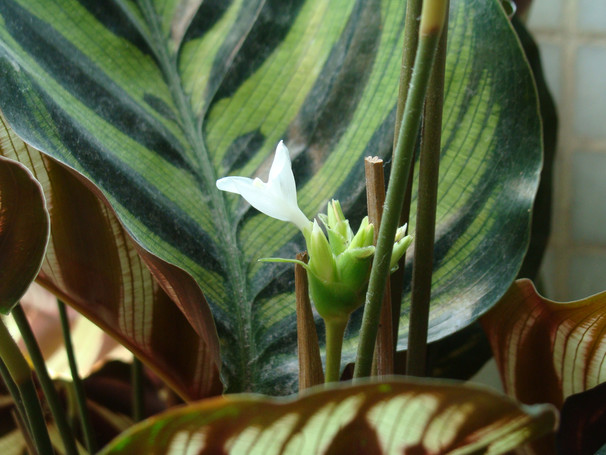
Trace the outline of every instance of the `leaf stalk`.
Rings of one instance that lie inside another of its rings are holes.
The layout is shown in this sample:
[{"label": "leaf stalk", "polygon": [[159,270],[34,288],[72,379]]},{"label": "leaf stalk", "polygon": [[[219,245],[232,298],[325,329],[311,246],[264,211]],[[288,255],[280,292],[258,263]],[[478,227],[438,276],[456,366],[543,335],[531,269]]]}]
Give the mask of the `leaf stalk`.
[{"label": "leaf stalk", "polygon": [[441,143],[442,117],[444,89],[444,78],[446,54],[447,30],[445,26],[440,39],[431,75],[426,99],[422,135],[419,171],[419,183],[412,284],[407,361],[407,375],[426,376],[427,340],[431,290],[437,197]]},{"label": "leaf stalk", "polygon": [[0,319],[0,356],[17,388],[26,414],[23,420],[28,422],[30,432],[38,453],[45,454],[50,454],[54,453],[46,425],[42,409],[34,384],[30,368],[14,340],[5,325],[3,320]]},{"label": "leaf stalk", "polygon": [[90,453],[96,453],[96,443],[86,404],[86,400],[83,383],[78,372],[77,364],[72,342],[70,329],[65,304],[57,298],[57,302],[64,341],[65,348],[73,383],[80,421],[85,442],[87,448]]},{"label": "leaf stalk", "polygon": [[134,355],[131,366],[132,403],[132,417],[135,422],[139,422],[145,418],[145,405],[143,379],[143,363]]},{"label": "leaf stalk", "polygon": [[63,442],[66,454],[71,455],[77,455],[78,453],[73,433],[68,421],[61,402],[48,372],[43,356],[24,311],[20,304],[13,309],[11,314],[16,323],[28,351],[41,386]]}]

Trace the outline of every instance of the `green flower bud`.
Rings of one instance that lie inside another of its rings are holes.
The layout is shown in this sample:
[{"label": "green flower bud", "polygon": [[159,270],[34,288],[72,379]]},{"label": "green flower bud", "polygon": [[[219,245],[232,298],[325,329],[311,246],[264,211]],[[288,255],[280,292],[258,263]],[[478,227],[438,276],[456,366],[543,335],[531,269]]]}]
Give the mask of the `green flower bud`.
[{"label": "green flower bud", "polygon": [[311,297],[320,316],[326,320],[342,320],[363,304],[366,292],[366,285],[360,285],[359,281],[354,287],[349,283],[345,283],[337,281],[329,282],[320,279],[313,273],[308,273],[309,289]]},{"label": "green flower bud", "polygon": [[327,239],[317,222],[315,219],[313,225],[308,244],[308,249],[310,258],[309,263],[309,268],[316,276],[322,280],[329,282],[336,280],[337,274],[335,259]]},{"label": "green flower bud", "polygon": [[368,221],[368,217],[364,217],[357,232],[351,241],[349,248],[353,249],[358,248],[363,248],[369,246],[373,244],[374,236],[374,226]]},{"label": "green flower bud", "polygon": [[412,242],[413,241],[413,237],[409,235],[404,236],[406,229],[406,225],[405,225],[397,229],[394,245],[392,249],[392,253],[390,263],[390,269],[396,268],[399,260],[404,254]]},{"label": "green flower bud", "polygon": [[340,254],[345,251],[348,246],[349,241],[345,238],[339,233],[331,229],[327,229],[328,238],[331,250],[336,256]]},{"label": "green flower bud", "polygon": [[375,247],[372,245],[364,248],[348,249],[337,258],[337,268],[340,282],[352,287],[361,286],[364,288],[368,280]]},{"label": "green flower bud", "polygon": [[350,227],[349,222],[345,217],[342,211],[340,204],[338,200],[333,200],[327,204],[327,219],[328,223],[325,223],[328,229],[336,232],[342,236],[349,243],[353,236],[353,232]]},{"label": "green flower bud", "polygon": [[[374,227],[365,216],[355,236],[344,216],[339,202],[333,199],[328,205],[326,214],[317,215],[326,228],[327,237],[317,221],[311,222],[302,229],[307,245],[310,258],[307,264],[295,260],[270,258],[263,261],[286,262],[297,262],[308,271],[309,290],[317,311],[325,320],[342,321],[347,319],[351,313],[362,305],[364,301],[375,248],[373,244],[374,240]],[[397,230],[391,257],[391,268],[395,266],[412,241],[412,236],[406,236],[406,225]]]}]

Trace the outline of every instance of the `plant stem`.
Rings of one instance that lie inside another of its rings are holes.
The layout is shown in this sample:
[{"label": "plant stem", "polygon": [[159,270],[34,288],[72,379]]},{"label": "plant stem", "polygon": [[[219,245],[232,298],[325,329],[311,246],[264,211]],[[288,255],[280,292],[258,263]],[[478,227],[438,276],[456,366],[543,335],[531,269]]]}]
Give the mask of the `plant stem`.
[{"label": "plant stem", "polygon": [[[396,149],[399,136],[404,109],[408,92],[418,45],[419,29],[422,4],[422,0],[407,0],[406,5],[402,62],[399,85],[399,89],[394,136],[393,149]],[[398,262],[398,270],[391,274],[390,283],[390,297],[392,309],[393,339],[393,346],[397,346],[404,279],[406,252]],[[410,166],[408,177],[408,183],[406,188],[399,221],[400,226],[408,224],[412,193],[412,182],[414,170],[414,166]]]},{"label": "plant stem", "polygon": [[145,418],[145,405],[144,398],[143,375],[143,363],[134,355],[131,367],[131,380],[133,396],[132,397],[132,414],[134,422],[139,422]]},{"label": "plant stem", "polygon": [[12,310],[12,315],[18,327],[31,359],[39,381],[63,442],[65,450],[68,455],[75,455],[78,453],[75,442],[74,436],[65,414],[63,407],[46,367],[44,359],[27,318],[20,304]]},{"label": "plant stem", "polygon": [[369,376],[377,331],[382,300],[389,269],[392,248],[399,219],[416,139],[421,117],[425,95],[443,20],[439,21],[439,11],[445,17],[444,0],[425,0],[421,20],[419,46],[415,60],[414,69],[399,136],[397,148],[394,152],[393,162],[383,215],[383,221],[380,227],[367,293],[354,373],[354,379]]},{"label": "plant stem", "polygon": [[436,211],[440,156],[444,83],[446,52],[447,27],[445,26],[439,42],[434,64],[430,77],[428,93],[426,98],[419,171],[419,183],[415,237],[415,243],[408,345],[407,360],[407,375],[424,376],[426,372],[427,339],[432,277]]},{"label": "plant stem", "polygon": [[422,0],[408,0],[406,3],[406,11],[404,29],[404,35],[402,61],[399,84],[399,89],[396,116],[393,146],[396,150],[399,137],[400,129],[413,70],[414,63],[418,46],[419,32],[419,19],[421,14]]},{"label": "plant stem", "polygon": [[24,440],[25,445],[29,454],[36,454],[37,450],[34,442],[31,436],[25,420],[26,418],[25,410],[23,414],[19,414],[12,409],[11,414],[17,428]]},{"label": "plant stem", "polygon": [[71,333],[65,305],[61,300],[57,299],[57,303],[58,307],[65,347],[73,383],[83,435],[87,449],[91,453],[96,453],[96,446],[94,434],[90,421],[88,411],[86,404],[86,399],[83,384],[78,372],[76,359],[71,339]]},{"label": "plant stem", "polygon": [[344,333],[348,321],[348,317],[342,320],[338,319],[325,319],[326,335],[326,366],[325,383],[336,382],[340,380],[341,353]]},{"label": "plant stem", "polygon": [[16,408],[24,422],[27,417],[19,391],[19,390],[12,378],[9,371],[3,361],[0,358],[0,376],[2,379],[15,404]]},{"label": "plant stem", "polygon": [[43,413],[33,381],[30,368],[2,320],[0,318],[0,356],[19,391],[20,396],[26,413],[26,420],[29,425],[29,429],[39,454],[54,454],[48,433]]},{"label": "plant stem", "polygon": [[[318,337],[310,301],[309,297],[307,271],[299,264],[295,264],[295,288],[297,323],[298,359],[299,367],[299,391],[301,391],[324,382],[324,376],[320,354]],[[307,264],[308,258],[306,253],[299,253],[295,258]]]},{"label": "plant stem", "polygon": [[[374,365],[376,365],[376,373],[378,376],[385,375],[390,375],[394,373],[394,360],[395,356],[393,339],[392,304],[391,300],[390,283],[388,279],[387,281],[380,316],[380,321],[376,343]],[[365,169],[367,202],[369,221],[375,226],[380,226],[385,198],[385,190],[383,160],[377,157],[367,157],[365,160]],[[375,230],[375,236],[374,241],[376,245],[378,230]],[[375,368],[373,365],[373,372]]]}]

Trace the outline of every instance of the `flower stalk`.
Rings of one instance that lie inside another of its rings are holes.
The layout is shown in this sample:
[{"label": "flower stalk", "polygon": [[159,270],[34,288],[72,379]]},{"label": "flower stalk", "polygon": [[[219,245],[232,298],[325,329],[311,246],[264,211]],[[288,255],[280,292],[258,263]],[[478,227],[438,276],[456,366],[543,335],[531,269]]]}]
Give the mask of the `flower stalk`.
[{"label": "flower stalk", "polygon": [[326,337],[326,368],[325,383],[338,382],[341,374],[341,357],[342,347],[345,329],[349,320],[349,314],[347,317],[332,319],[325,319]]}]

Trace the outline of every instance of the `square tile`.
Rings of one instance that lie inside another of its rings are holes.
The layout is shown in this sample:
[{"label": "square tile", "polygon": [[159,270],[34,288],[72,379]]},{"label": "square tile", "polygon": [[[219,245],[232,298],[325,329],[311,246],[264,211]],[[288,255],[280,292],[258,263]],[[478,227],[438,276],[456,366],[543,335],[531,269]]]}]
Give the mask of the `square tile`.
[{"label": "square tile", "polygon": [[575,71],[574,119],[573,123],[575,132],[581,136],[592,139],[606,139],[606,46],[590,45],[583,45],[578,48]]},{"label": "square tile", "polygon": [[595,253],[575,254],[571,260],[569,278],[570,300],[576,300],[584,298],[606,290],[606,254]]},{"label": "square tile", "polygon": [[563,0],[534,0],[530,8],[527,23],[530,29],[536,28],[539,29],[560,29],[562,22],[562,18]]},{"label": "square tile", "polygon": [[577,22],[579,30],[590,32],[602,32],[606,33],[606,2],[603,0],[579,0]]},{"label": "square tile", "polygon": [[573,241],[588,244],[602,244],[606,246],[606,153],[592,152],[575,152],[572,158],[572,185],[573,189],[572,204],[570,211]]},{"label": "square tile", "polygon": [[542,66],[545,79],[548,87],[557,105],[561,106],[561,88],[562,66],[562,53],[561,46],[555,44],[541,43],[540,40],[538,44],[539,48]]}]

